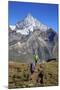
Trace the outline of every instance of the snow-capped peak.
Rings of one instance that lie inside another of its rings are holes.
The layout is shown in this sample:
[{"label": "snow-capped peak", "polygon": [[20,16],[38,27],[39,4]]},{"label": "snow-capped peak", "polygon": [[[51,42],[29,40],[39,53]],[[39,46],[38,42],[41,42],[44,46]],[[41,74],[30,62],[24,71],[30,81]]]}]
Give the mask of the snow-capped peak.
[{"label": "snow-capped peak", "polygon": [[26,22],[26,24],[36,25],[35,24],[35,18],[29,13],[25,19],[24,18],[24,22]]},{"label": "snow-capped peak", "polygon": [[34,19],[32,15],[29,13],[28,14],[26,17],[26,19],[32,19],[33,20]]},{"label": "snow-capped peak", "polygon": [[13,31],[15,29],[18,34],[19,33],[23,34],[28,35],[30,31],[33,32],[33,30],[38,29],[43,30],[44,31],[48,29],[48,27],[40,22],[40,21],[35,18],[29,13],[22,21],[17,22],[16,27],[16,29],[15,26],[10,26],[12,29]]},{"label": "snow-capped peak", "polygon": [[17,27],[14,25],[13,25],[8,26],[12,29],[10,30],[13,30]]},{"label": "snow-capped peak", "polygon": [[29,14],[24,18],[25,19],[21,21],[16,24],[16,27],[19,29],[23,29],[28,28],[32,26],[35,26],[35,20],[31,14]]}]

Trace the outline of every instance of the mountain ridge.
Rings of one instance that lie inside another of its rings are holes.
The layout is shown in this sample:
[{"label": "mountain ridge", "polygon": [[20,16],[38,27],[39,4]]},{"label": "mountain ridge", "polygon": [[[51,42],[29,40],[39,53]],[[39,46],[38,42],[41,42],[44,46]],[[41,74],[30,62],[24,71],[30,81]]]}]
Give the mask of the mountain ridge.
[{"label": "mountain ridge", "polygon": [[[14,31],[15,29],[17,33],[25,34],[28,35],[29,33],[29,29],[32,33],[34,29],[47,30],[48,29],[47,25],[42,24],[42,23],[30,14],[29,14],[22,20],[17,22],[14,29]],[[10,28],[14,27],[14,26],[9,25],[12,27]],[[23,33],[24,32],[26,33]]]},{"label": "mountain ridge", "polygon": [[[43,60],[47,60],[51,58],[58,58],[58,35],[52,28],[48,28],[48,26],[44,27],[46,26],[34,18],[29,14],[24,20],[16,24],[16,28],[15,29],[11,31],[10,29],[9,34],[9,56],[10,60],[17,60],[17,58],[20,59],[20,58],[23,59],[23,60],[25,63],[27,58],[27,62],[31,62],[32,58],[33,60],[33,55],[36,54],[38,54],[39,58],[39,62],[41,62]],[[54,53],[55,52],[57,53]]]}]

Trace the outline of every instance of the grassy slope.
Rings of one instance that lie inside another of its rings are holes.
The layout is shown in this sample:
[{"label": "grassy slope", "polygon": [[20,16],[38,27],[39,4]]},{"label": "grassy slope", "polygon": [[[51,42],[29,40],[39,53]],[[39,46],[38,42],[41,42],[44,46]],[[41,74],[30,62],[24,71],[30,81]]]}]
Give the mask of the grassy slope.
[{"label": "grassy slope", "polygon": [[49,62],[47,64],[47,62],[43,64],[44,66],[44,73],[43,84],[39,83],[36,82],[37,76],[39,72],[38,69],[40,70],[40,64],[37,64],[35,70],[35,72],[31,75],[29,67],[29,64],[23,63],[13,62],[9,62],[9,88],[15,88],[26,87],[30,87],[43,86],[52,86],[50,85],[54,86],[52,85],[58,85],[58,62],[54,61]]}]

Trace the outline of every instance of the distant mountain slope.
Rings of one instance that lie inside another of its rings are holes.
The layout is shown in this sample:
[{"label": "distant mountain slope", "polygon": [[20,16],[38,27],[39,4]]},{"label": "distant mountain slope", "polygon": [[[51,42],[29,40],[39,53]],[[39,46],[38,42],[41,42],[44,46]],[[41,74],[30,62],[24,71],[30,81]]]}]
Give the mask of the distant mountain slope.
[{"label": "distant mountain slope", "polygon": [[47,28],[49,27],[45,25],[40,22],[32,16],[29,14],[24,20],[20,21],[16,24],[16,28],[13,30],[11,30],[10,26],[9,29],[9,59],[12,60],[17,60],[25,62],[31,62],[33,58],[33,56],[35,53],[38,54],[39,58],[39,62],[41,62],[43,60],[47,60],[51,58],[58,58],[58,36],[57,32],[56,32],[51,28]]}]

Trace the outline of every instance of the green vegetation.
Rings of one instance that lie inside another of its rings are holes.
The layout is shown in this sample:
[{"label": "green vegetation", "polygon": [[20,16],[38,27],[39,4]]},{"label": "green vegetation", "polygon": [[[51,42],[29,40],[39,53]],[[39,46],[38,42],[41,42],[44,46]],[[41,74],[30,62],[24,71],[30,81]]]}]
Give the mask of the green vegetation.
[{"label": "green vegetation", "polygon": [[[40,64],[36,64],[35,72],[31,75],[30,70],[30,65],[25,63],[11,62],[9,62],[9,79],[8,77],[9,81],[9,88],[20,88],[24,87],[22,88],[29,87],[34,87],[49,86],[54,86],[58,85],[58,62],[56,61],[52,61],[48,62],[47,64],[47,62]],[[37,84],[37,80],[38,74],[41,70],[40,66],[42,65],[44,67],[43,82],[43,83],[42,85],[39,81]]]},{"label": "green vegetation", "polygon": [[35,53],[34,58],[35,66],[38,60],[38,55],[36,54]]}]

